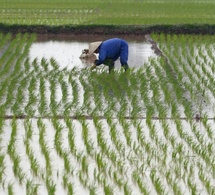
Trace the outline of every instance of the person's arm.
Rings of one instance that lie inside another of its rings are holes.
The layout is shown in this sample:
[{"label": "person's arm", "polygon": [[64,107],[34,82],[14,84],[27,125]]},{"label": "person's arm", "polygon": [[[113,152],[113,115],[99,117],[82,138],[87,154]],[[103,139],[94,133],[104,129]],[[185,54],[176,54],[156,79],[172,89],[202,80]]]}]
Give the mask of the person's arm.
[{"label": "person's arm", "polygon": [[104,60],[105,62],[106,56],[106,50],[102,49],[99,51],[99,58],[100,59],[96,60],[95,64],[97,65],[95,66],[98,66],[102,64],[103,64]]}]

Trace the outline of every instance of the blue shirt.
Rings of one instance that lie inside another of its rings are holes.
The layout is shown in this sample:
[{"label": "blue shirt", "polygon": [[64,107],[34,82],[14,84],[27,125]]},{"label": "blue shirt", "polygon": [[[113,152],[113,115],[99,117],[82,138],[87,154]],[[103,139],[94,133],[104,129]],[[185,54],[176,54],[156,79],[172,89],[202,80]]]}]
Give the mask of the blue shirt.
[{"label": "blue shirt", "polygon": [[99,58],[97,62],[96,63],[97,66],[103,64],[106,59],[110,59],[114,61],[114,62],[120,57],[121,64],[127,64],[128,56],[128,46],[127,42],[122,39],[116,38],[111,38],[113,39],[109,39],[101,43],[101,44],[99,47]]}]

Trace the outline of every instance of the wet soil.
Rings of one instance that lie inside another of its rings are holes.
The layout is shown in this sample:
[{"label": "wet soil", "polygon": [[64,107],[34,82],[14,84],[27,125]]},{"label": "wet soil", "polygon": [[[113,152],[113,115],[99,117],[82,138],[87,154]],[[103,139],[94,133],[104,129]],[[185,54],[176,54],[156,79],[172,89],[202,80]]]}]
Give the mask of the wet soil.
[{"label": "wet soil", "polygon": [[77,35],[84,34],[88,35],[90,34],[97,35],[95,34],[102,35],[108,35],[112,34],[125,35],[141,35],[153,33],[157,33],[180,34],[215,34],[215,25],[203,24],[194,24],[172,25],[70,25],[58,26],[36,25],[12,25],[4,24],[0,23],[0,32],[6,33],[10,32],[11,33],[25,33],[48,34],[72,34]]},{"label": "wet soil", "polygon": [[[68,118],[78,120],[82,119],[87,120],[93,120],[95,117],[87,115],[79,115],[65,116],[61,115],[53,116],[37,116],[19,115],[3,115],[5,116],[0,116],[0,118],[2,118],[6,120],[17,119],[30,119],[28,118],[35,119],[54,119],[52,118],[59,119],[64,119]],[[203,118],[205,121],[205,118],[201,117],[198,115],[196,115],[196,116],[192,118],[182,117],[175,118],[171,117],[152,117],[149,119],[156,120],[194,120],[197,122],[201,121]],[[130,116],[126,116],[124,117],[120,117],[127,120],[146,119],[147,119],[147,117],[141,116],[136,116],[134,117]],[[108,119],[104,116],[98,116],[95,118],[100,119]],[[207,118],[207,120],[215,120],[214,116],[213,118]],[[114,120],[114,117],[113,118]]]}]

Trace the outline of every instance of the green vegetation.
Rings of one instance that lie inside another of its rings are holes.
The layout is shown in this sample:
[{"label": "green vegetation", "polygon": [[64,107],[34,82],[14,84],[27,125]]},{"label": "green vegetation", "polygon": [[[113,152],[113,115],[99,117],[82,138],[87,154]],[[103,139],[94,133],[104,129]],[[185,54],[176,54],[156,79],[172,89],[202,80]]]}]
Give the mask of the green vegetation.
[{"label": "green vegetation", "polygon": [[36,1],[38,0],[0,0],[1,7],[0,8],[0,23],[6,24],[33,25],[50,25],[48,26],[56,25],[90,25],[94,24],[105,25],[136,25],[173,24],[171,25],[180,24],[215,24],[215,16],[214,12],[215,8],[215,1],[190,0],[186,1],[168,0],[163,1],[159,0],[155,0],[151,1],[147,0],[124,0],[120,1],[110,0],[109,1],[95,0],[90,1],[88,0],[72,1],[66,0],[61,1],[57,0],[52,1],[44,0]]},{"label": "green vegetation", "polygon": [[88,69],[68,68],[60,69],[55,59],[29,60],[28,55],[29,47],[36,36],[28,34],[18,34],[14,37],[9,34],[0,34],[1,56],[0,108],[1,112],[0,125],[0,193],[13,194],[17,188],[24,190],[29,194],[55,194],[60,189],[69,194],[97,193],[112,194],[117,191],[126,194],[167,194],[172,193],[179,194],[194,193],[215,194],[214,181],[214,153],[215,126],[213,118],[215,114],[214,88],[215,60],[213,53],[215,36],[152,34],[152,38],[156,41],[163,53],[163,57],[152,58],[149,62],[144,64],[144,68],[132,69],[125,73],[120,69],[111,74],[107,72],[107,67],[101,67],[92,72]]},{"label": "green vegetation", "polygon": [[0,194],[55,194],[59,193],[70,194],[201,194],[215,194],[215,168],[214,164],[215,154],[215,123],[214,119],[215,113],[215,78],[214,35],[195,35],[152,33],[151,36],[162,52],[161,56],[150,59],[148,63],[143,64],[143,68],[131,69],[126,73],[120,69],[111,74],[107,73],[107,67],[100,67],[93,71],[88,69],[68,68],[60,69],[54,58],[30,61],[28,55],[31,44],[35,41],[36,35],[25,33],[10,34],[6,32],[26,31],[33,32],[61,32],[61,28],[70,33],[73,28],[78,32],[83,29],[89,32],[92,26],[103,32],[102,26],[108,27],[111,33],[118,28],[123,32],[137,33],[133,30],[142,27],[146,30],[157,28],[154,32],[176,32],[202,32],[210,34],[214,33],[215,17],[215,2],[210,0],[163,0],[125,0],[121,1],[83,0],[52,0],[0,0],[0,25],[2,33],[0,33]]}]

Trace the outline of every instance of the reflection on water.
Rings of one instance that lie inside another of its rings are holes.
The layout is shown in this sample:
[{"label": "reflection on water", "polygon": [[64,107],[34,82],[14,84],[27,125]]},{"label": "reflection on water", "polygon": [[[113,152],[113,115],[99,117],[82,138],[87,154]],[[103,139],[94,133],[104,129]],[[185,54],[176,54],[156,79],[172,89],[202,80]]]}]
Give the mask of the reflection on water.
[{"label": "reflection on water", "polygon": [[[54,58],[61,68],[67,67],[71,69],[76,66],[82,68],[86,67],[92,64],[92,62],[84,61],[79,58],[81,54],[83,49],[87,49],[90,42],[98,40],[90,40],[86,38],[86,40],[80,39],[82,40],[56,40],[52,38],[51,40],[46,39],[46,40],[34,42],[30,48],[29,57],[32,62],[36,57],[40,61],[43,57],[47,59]],[[139,41],[135,40],[127,40],[129,47],[129,58],[128,63],[130,67],[138,67],[143,66],[144,63],[148,61],[150,57],[156,57],[156,56],[151,48],[151,44],[146,42],[143,40]],[[119,59],[115,64],[115,68],[121,67]],[[105,40],[104,38],[99,40]]]},{"label": "reflection on water", "polygon": [[45,42],[37,42],[33,43],[30,49],[29,55],[30,57],[31,62],[32,61],[36,58],[40,61],[43,57],[47,59],[49,59],[53,57],[59,65],[63,68],[67,66],[69,67],[67,68],[72,68],[75,66],[84,67],[84,65],[79,58],[79,57],[81,53],[82,49],[88,47],[88,43],[74,42],[70,42],[52,41],[49,41]]}]

